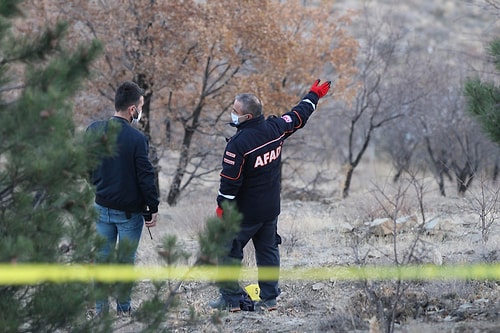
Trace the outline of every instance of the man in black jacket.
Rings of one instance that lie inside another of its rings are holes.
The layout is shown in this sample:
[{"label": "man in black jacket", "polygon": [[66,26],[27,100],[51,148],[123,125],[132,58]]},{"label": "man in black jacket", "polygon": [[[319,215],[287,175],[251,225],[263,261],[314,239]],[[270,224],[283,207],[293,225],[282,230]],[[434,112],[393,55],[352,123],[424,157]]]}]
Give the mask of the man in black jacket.
[{"label": "man in black jacket", "polygon": [[[255,248],[257,267],[273,267],[279,270],[280,258],[278,245],[282,242],[277,232],[277,225],[280,208],[281,152],[284,140],[296,131],[304,126],[317,105],[320,98],[326,95],[330,87],[330,81],[320,84],[320,80],[316,80],[309,92],[291,111],[279,117],[264,118],[261,101],[253,94],[240,94],[236,96],[231,113],[232,123],[237,129],[236,134],[229,139],[223,157],[216,212],[219,217],[223,216],[221,202],[226,201],[235,202],[237,208],[243,215],[239,233],[229,246],[230,250],[228,256],[221,263],[240,263],[243,258],[243,249],[251,238]],[[231,311],[239,311],[244,292],[237,281],[219,283],[221,298],[208,304],[213,308],[225,308]],[[276,298],[280,293],[277,281],[264,281],[259,279],[260,296],[261,301],[255,305],[260,309],[275,310],[277,306]]]},{"label": "man in black jacket", "polygon": [[[92,123],[86,131],[106,133],[110,125],[119,127],[116,144],[117,151],[113,156],[104,158],[99,166],[92,173],[92,181],[96,189],[95,207],[98,213],[98,220],[96,226],[97,232],[105,241],[104,245],[98,250],[97,262],[102,263],[108,261],[119,239],[118,259],[119,263],[133,264],[144,224],[149,228],[157,224],[159,199],[156,187],[154,170],[148,158],[148,141],[145,135],[130,124],[137,123],[140,119],[144,102],[143,91],[135,82],[126,81],[118,87],[115,96],[115,113],[109,120]],[[117,315],[130,315],[131,307],[131,284],[126,284],[121,288],[116,300]],[[109,304],[107,299],[96,300],[96,314],[109,311]],[[151,221],[144,221],[143,212],[147,208],[151,214]]]}]

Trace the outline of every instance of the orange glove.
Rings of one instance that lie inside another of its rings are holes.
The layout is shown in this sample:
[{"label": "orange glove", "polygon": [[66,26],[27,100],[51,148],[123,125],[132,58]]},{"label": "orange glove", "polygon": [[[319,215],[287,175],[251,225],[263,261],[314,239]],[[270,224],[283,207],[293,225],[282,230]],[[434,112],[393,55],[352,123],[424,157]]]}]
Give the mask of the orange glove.
[{"label": "orange glove", "polygon": [[221,207],[217,206],[216,209],[216,213],[217,217],[221,218],[222,220],[223,214],[223,209]]},{"label": "orange glove", "polygon": [[326,95],[330,88],[331,82],[332,81],[329,81],[325,82],[320,85],[319,86],[320,80],[321,79],[317,79],[313,84],[310,89],[310,92],[313,92],[317,94],[319,98],[321,98]]}]

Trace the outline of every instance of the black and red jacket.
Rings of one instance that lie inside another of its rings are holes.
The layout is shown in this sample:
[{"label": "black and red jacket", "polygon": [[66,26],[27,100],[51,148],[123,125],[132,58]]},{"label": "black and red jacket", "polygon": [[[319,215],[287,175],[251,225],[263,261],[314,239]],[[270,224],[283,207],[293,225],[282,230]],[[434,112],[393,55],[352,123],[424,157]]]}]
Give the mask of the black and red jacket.
[{"label": "black and red jacket", "polygon": [[243,222],[247,223],[267,221],[276,218],[280,213],[281,151],[284,140],[296,131],[304,126],[312,113],[315,109],[319,99],[316,93],[310,92],[292,110],[279,117],[270,117],[265,119],[263,115],[246,121],[237,126],[237,133],[229,139],[223,156],[220,186],[217,201],[219,207],[224,200],[235,201],[238,209],[243,215]]}]

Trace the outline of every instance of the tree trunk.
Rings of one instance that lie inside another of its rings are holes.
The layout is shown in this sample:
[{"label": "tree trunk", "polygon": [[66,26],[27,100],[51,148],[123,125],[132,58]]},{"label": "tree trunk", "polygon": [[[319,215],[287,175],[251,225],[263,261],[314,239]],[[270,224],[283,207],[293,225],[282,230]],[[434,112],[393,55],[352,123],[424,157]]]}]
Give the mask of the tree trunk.
[{"label": "tree trunk", "polygon": [[145,74],[137,74],[137,84],[145,91],[144,98],[144,104],[142,109],[143,116],[141,118],[142,131],[148,139],[150,145],[149,148],[149,158],[154,170],[155,176],[155,182],[159,197],[160,195],[159,173],[161,168],[159,165],[159,159],[156,147],[151,144],[151,128],[150,124],[151,118],[151,101],[153,93],[149,88],[151,86],[147,83]]},{"label": "tree trunk", "polygon": [[457,185],[457,190],[459,195],[464,195],[468,188],[472,182],[473,178],[474,178],[475,168],[472,167],[470,162],[465,162],[465,166],[461,167],[456,163],[453,163],[453,169],[455,174]]},{"label": "tree trunk", "polygon": [[349,164],[347,168],[345,181],[344,182],[342,194],[344,199],[348,197],[351,183],[352,177],[354,170],[354,166],[351,164]]},{"label": "tree trunk", "polygon": [[441,196],[446,197],[445,187],[444,182],[444,174],[443,172],[439,172],[438,175],[438,183],[439,189]]},{"label": "tree trunk", "polygon": [[159,198],[160,198],[160,192],[159,175],[161,168],[159,164],[160,159],[157,151],[157,147],[153,145],[150,145],[149,150],[149,159],[153,167],[155,176],[155,183]]},{"label": "tree trunk", "polygon": [[492,178],[494,182],[496,182],[498,178],[499,172],[499,168],[498,161],[496,161],[494,165],[493,171],[493,175]]},{"label": "tree trunk", "polygon": [[171,206],[175,206],[181,191],[181,183],[185,173],[189,159],[189,154],[191,142],[194,131],[192,130],[186,129],[180,156],[178,162],[177,168],[169,191],[167,199],[167,203]]},{"label": "tree trunk", "polygon": [[396,183],[397,183],[401,176],[403,172],[404,168],[405,167],[399,167],[397,171],[393,178],[393,182]]},{"label": "tree trunk", "polygon": [[149,138],[151,137],[150,123],[151,119],[151,101],[153,93],[150,89],[150,85],[148,84],[146,76],[143,74],[137,74],[137,83],[144,91],[144,104],[142,110],[143,116],[141,117],[142,129],[145,135]]}]

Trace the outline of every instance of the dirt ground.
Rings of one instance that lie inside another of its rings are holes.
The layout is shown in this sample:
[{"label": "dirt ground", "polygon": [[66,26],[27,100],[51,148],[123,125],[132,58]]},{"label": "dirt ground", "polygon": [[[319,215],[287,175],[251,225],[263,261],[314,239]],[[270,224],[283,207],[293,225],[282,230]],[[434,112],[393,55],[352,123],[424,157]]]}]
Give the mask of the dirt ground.
[{"label": "dirt ground", "polygon": [[[461,263],[498,263],[498,257],[500,220],[493,223],[488,240],[484,242],[478,222],[478,210],[470,209],[472,200],[478,197],[479,189],[472,190],[463,198],[457,196],[451,183],[447,198],[441,197],[430,179],[424,198],[426,220],[437,219],[440,223],[432,229],[420,234],[414,229],[407,229],[398,234],[396,251],[392,236],[376,236],[369,233],[365,224],[379,218],[387,217],[374,195],[373,178],[392,196],[390,176],[386,169],[378,170],[369,163],[355,172],[350,197],[341,200],[338,196],[311,201],[309,196],[285,187],[283,191],[282,210],[279,221],[279,232],[283,239],[281,250],[281,266],[286,269],[308,267],[349,267],[361,262],[365,264],[382,265],[393,263],[395,251],[404,260],[411,251],[413,263],[427,263],[441,265]],[[361,332],[379,333],[387,331],[371,319],[377,313],[361,282],[331,279],[317,281],[281,280],[277,311],[261,313],[257,312],[221,313],[209,309],[208,301],[219,296],[216,287],[207,282],[184,282],[179,289],[180,305],[166,315],[166,326],[173,332]],[[431,333],[500,332],[500,295],[497,281],[466,281],[449,279],[444,281],[420,281],[406,284],[395,315],[395,331],[403,333],[427,332]],[[378,11],[391,11],[411,29],[421,32],[422,38],[429,41],[428,50],[449,45],[453,49],[461,49],[463,44],[474,43],[473,48],[479,52],[483,51],[484,41],[467,36],[481,36],[485,30],[477,8],[466,1],[380,1],[376,5]],[[214,214],[217,185],[216,181],[171,208],[164,202],[160,209],[161,219],[159,225],[152,230],[153,241],[145,229],[138,255],[138,265],[164,265],[157,254],[164,236],[175,234],[183,248],[192,254],[190,262],[194,262],[197,250],[197,235],[207,218]],[[395,281],[382,282],[372,281],[367,287],[385,309],[390,308],[397,286]],[[152,288],[150,281],[140,281],[134,289],[133,306],[137,308],[150,296]],[[402,206],[400,216],[415,216],[420,224],[419,199],[410,194]],[[140,323],[118,321],[115,326],[117,333],[140,332],[144,327]],[[244,264],[253,267],[255,262],[250,244],[246,250]],[[164,166],[162,184],[168,184],[168,166]],[[351,8],[356,1],[338,1],[345,8]],[[410,246],[418,235],[420,240],[414,249]],[[241,277],[245,285],[257,281]],[[193,312],[196,320],[191,320]]]},{"label": "dirt ground", "polygon": [[[214,311],[208,307],[208,301],[219,297],[215,286],[207,282],[184,282],[179,289],[180,305],[166,315],[166,326],[173,332],[384,332],[382,328],[378,331],[370,320],[376,313],[361,282],[331,279],[316,281],[280,280],[281,294],[278,300],[278,310],[270,312],[247,312],[231,313]],[[366,227],[366,223],[385,216],[371,187],[358,177],[353,183],[353,193],[346,199],[330,198],[318,202],[295,198],[285,188],[279,224],[279,232],[283,239],[281,250],[281,266],[286,269],[309,267],[349,267],[360,261],[367,264],[380,265],[393,263],[394,245],[392,236],[373,236]],[[396,332],[412,333],[417,332],[500,332],[500,299],[499,286],[496,281],[465,281],[449,279],[445,281],[420,281],[408,284],[395,313]],[[483,242],[477,214],[470,210],[470,198],[475,197],[478,189],[473,190],[467,198],[459,198],[451,194],[445,198],[438,195],[430,180],[430,187],[423,199],[427,220],[439,217],[440,223],[433,229],[421,234],[417,248],[412,251],[416,263],[445,264],[498,262],[499,222],[493,224],[487,242]],[[139,250],[137,265],[164,265],[157,253],[165,236],[175,234],[183,249],[192,254],[190,262],[194,262],[197,251],[197,236],[207,218],[214,213],[217,184],[215,183],[174,207],[162,204],[160,225],[151,230],[153,241],[145,229]],[[395,281],[373,282],[368,286],[386,307],[394,301]],[[397,239],[397,253],[403,258],[411,251],[409,247],[417,235],[416,229],[399,232]],[[139,281],[134,289],[133,306],[137,308],[151,295],[152,287],[150,281]],[[401,211],[418,217],[418,199],[408,193],[401,205]],[[140,323],[117,321],[115,333],[138,332],[144,328]],[[244,266],[255,266],[251,243],[245,250]],[[242,284],[246,285],[257,281],[242,277]],[[391,185],[386,185],[385,194],[392,195]],[[360,237],[360,230],[367,232]]]}]

